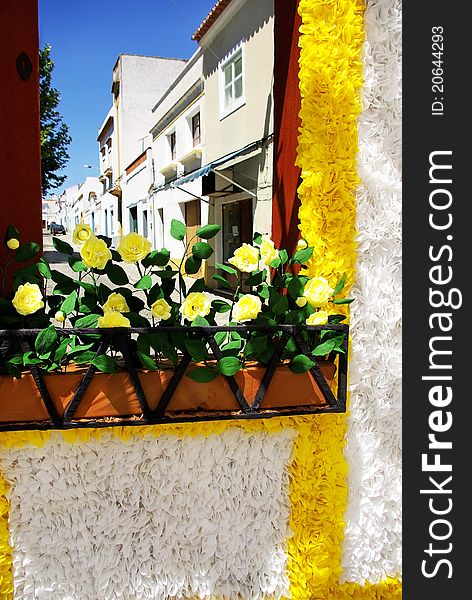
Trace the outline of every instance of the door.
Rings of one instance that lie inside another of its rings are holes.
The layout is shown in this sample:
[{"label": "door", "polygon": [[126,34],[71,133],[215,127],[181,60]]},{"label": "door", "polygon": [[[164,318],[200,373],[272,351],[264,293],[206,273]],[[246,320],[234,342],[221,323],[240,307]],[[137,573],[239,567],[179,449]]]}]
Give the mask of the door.
[{"label": "door", "polygon": [[[227,263],[229,258],[233,256],[235,250],[239,248],[244,243],[251,244],[253,235],[253,222],[252,199],[245,199],[237,202],[222,204],[222,211],[223,258],[223,262]],[[237,277],[221,272],[222,275],[236,288],[238,282]]]},{"label": "door", "polygon": [[[193,239],[196,233],[201,226],[200,200],[195,200],[185,203],[185,212],[186,234],[186,245],[191,242],[191,246],[200,239],[197,238]],[[196,274],[188,275],[195,278],[204,277],[205,271],[204,262],[202,266]],[[186,256],[192,254],[190,246]]]}]

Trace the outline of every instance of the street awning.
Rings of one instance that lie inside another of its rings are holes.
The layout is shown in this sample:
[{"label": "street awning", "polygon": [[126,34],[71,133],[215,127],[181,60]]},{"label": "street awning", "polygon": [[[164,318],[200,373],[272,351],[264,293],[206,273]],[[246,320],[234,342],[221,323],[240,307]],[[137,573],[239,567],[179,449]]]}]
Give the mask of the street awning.
[{"label": "street awning", "polygon": [[267,138],[266,138],[250,143],[244,147],[217,159],[177,179],[170,184],[170,187],[179,187],[184,184],[207,175],[211,171],[219,166],[221,166],[237,157],[245,154],[257,148],[267,141]]}]

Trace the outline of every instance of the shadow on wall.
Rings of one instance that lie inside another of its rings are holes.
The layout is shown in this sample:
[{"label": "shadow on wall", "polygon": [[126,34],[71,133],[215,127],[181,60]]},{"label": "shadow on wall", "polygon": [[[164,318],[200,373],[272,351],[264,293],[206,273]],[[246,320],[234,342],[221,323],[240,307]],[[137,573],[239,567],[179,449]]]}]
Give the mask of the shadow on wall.
[{"label": "shadow on wall", "polygon": [[223,59],[242,41],[247,41],[274,18],[274,4],[273,0],[259,0],[256,2],[246,3],[236,14],[226,26],[224,30],[224,36],[218,35],[208,47],[212,52],[206,52],[203,67],[203,76],[206,78],[217,70],[219,62]]}]

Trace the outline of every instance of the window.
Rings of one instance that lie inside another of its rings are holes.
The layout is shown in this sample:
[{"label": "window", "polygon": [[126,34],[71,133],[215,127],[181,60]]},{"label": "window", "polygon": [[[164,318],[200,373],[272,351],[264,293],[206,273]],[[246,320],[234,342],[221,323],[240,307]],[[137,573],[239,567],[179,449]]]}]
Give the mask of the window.
[{"label": "window", "polygon": [[113,235],[114,231],[114,210],[112,209],[110,209],[110,225],[109,229],[110,235]]},{"label": "window", "polygon": [[176,158],[176,132],[174,131],[168,135],[168,139],[171,156],[171,160],[174,161]]},{"label": "window", "polygon": [[223,116],[236,109],[244,103],[243,70],[243,63],[242,50],[238,49],[222,66],[222,110]]},{"label": "window", "polygon": [[192,136],[193,141],[193,145],[194,147],[200,144],[201,139],[200,128],[200,112],[199,112],[193,116],[191,120]]},{"label": "window", "polygon": [[130,232],[135,232],[137,234],[138,230],[137,207],[136,206],[129,208],[129,224]]},{"label": "window", "polygon": [[148,214],[147,210],[143,210],[142,217],[143,215],[143,230],[142,234],[146,239],[148,236]]}]

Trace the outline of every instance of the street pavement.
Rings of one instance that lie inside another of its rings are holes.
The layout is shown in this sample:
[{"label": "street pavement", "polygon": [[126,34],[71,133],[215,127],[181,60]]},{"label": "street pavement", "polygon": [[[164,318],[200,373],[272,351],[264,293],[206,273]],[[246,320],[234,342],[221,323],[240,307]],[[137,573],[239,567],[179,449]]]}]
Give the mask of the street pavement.
[{"label": "street pavement", "polygon": [[[68,263],[68,256],[60,253],[56,251],[52,243],[52,235],[48,232],[43,232],[43,255],[53,269],[71,276],[74,274]],[[130,281],[135,282],[141,278],[135,264],[121,262],[120,265],[125,271]],[[68,243],[75,249],[76,247],[72,242],[72,235],[69,233],[55,236],[59,239]],[[218,324],[223,324],[228,322],[229,313],[216,314],[216,319]],[[133,290],[133,295],[137,296],[145,301],[145,295],[143,290],[136,290],[132,284],[123,287],[127,287]],[[209,297],[210,301],[214,299],[222,299],[222,297],[206,290],[205,294]],[[186,277],[185,282],[188,288],[195,282],[194,278]],[[103,283],[112,289],[116,286],[110,282],[105,275]],[[178,292],[174,292],[173,300],[178,301]],[[76,252],[76,258],[80,258],[79,252]],[[149,312],[146,314],[142,316],[149,316]]]}]

